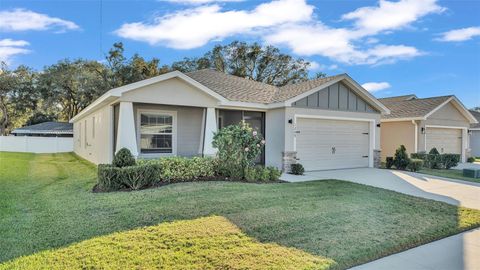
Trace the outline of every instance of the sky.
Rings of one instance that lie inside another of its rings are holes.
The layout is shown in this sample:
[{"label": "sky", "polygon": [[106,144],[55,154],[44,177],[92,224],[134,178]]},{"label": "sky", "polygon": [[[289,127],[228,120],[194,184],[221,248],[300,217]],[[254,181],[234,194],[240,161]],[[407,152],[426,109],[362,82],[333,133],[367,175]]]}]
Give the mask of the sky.
[{"label": "sky", "polygon": [[39,70],[64,58],[74,59],[79,58],[102,61],[114,42],[123,41],[127,57],[137,53],[148,59],[155,57],[160,59],[162,64],[170,64],[185,57],[201,56],[217,44],[227,44],[235,40],[276,46],[284,53],[310,61],[312,75],[319,71],[331,75],[346,73],[379,98],[413,93],[420,97],[428,97],[454,94],[469,108],[480,105],[480,0],[462,1],[410,0],[381,1],[358,0],[268,0],[264,1],[232,0],[102,0],[62,1],[40,0],[31,1],[13,0],[0,0],[0,61],[5,61],[11,69],[23,64]]}]

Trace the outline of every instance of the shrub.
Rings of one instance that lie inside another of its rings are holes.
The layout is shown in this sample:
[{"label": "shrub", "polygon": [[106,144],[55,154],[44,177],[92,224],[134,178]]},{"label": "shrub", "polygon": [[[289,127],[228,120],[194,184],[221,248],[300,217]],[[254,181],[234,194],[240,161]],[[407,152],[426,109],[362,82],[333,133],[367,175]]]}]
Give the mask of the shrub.
[{"label": "shrub", "polygon": [[265,182],[274,181],[278,181],[278,180],[281,175],[281,171],[276,168],[271,166],[267,167],[264,167],[259,165],[254,167],[249,167],[245,169],[245,180],[249,182],[253,182],[260,181]]},{"label": "shrub", "polygon": [[435,147],[431,149],[426,157],[426,162],[428,167],[432,169],[439,169],[441,166],[441,156],[437,149]]},{"label": "shrub", "polygon": [[424,152],[421,152],[417,153],[413,153],[409,156],[413,159],[420,159],[425,161],[427,154]]},{"label": "shrub", "polygon": [[214,134],[213,142],[213,146],[218,149],[217,154],[219,161],[219,171],[221,175],[228,177],[239,178],[243,178],[246,168],[255,164],[255,161],[261,153],[265,143],[262,136],[258,132],[254,130],[246,123],[243,121],[236,125],[230,125],[223,128]]},{"label": "shrub", "polygon": [[469,157],[467,160],[468,163],[472,163],[475,162],[475,158],[473,157]]},{"label": "shrub", "polygon": [[116,167],[121,167],[132,166],[136,164],[135,158],[133,156],[130,151],[126,148],[121,148],[115,155],[113,161],[112,160],[112,165]]},{"label": "shrub", "polygon": [[407,167],[410,171],[415,172],[416,172],[422,168],[424,161],[420,159],[411,159]]},{"label": "shrub", "polygon": [[402,145],[395,151],[394,158],[394,164],[397,169],[405,170],[406,169],[408,165],[410,160],[407,153],[406,149],[404,145]]},{"label": "shrub", "polygon": [[304,171],[304,168],[302,164],[298,163],[294,164],[291,164],[291,173],[295,175],[303,175]]},{"label": "shrub", "polygon": [[158,177],[164,182],[175,182],[190,181],[202,178],[212,177],[217,175],[217,169],[218,163],[216,159],[208,157],[195,157],[191,158],[181,157],[163,157],[165,158],[142,160],[137,161],[140,164],[157,164],[161,169]]},{"label": "shrub", "polygon": [[270,180],[273,181],[278,181],[282,173],[282,171],[275,167],[271,166],[268,166],[270,167],[266,167],[269,169],[270,173]]},{"label": "shrub", "polygon": [[394,164],[394,158],[392,157],[386,157],[386,161],[385,165],[387,169],[391,169],[391,168]]},{"label": "shrub", "polygon": [[256,166],[257,176],[259,181],[266,182],[270,181],[270,171],[269,169],[262,166]]},{"label": "shrub", "polygon": [[117,167],[107,164],[102,164],[98,166],[98,187],[102,190],[107,191],[118,190],[126,188],[136,190],[154,185],[159,182],[160,166],[153,164],[147,164],[131,166]]},{"label": "shrub", "polygon": [[442,154],[441,157],[441,162],[443,166],[445,169],[449,169],[453,167],[457,166],[460,160],[460,155],[456,154]]}]

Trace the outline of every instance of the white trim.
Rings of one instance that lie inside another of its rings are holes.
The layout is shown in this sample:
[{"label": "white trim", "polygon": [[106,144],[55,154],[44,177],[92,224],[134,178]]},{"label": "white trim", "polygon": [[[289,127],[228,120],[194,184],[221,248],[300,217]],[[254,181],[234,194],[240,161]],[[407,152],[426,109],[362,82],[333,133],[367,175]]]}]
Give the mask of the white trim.
[{"label": "white trim", "polygon": [[293,102],[295,102],[312,94],[320,90],[330,86],[343,80],[346,80],[350,85],[356,94],[358,94],[362,97],[367,100],[367,104],[368,103],[377,109],[383,114],[390,114],[390,110],[373,96],[373,95],[366,90],[355,81],[347,74],[343,74],[338,76],[338,78],[334,79],[312,89],[308,91],[296,96],[289,99],[284,102],[285,106],[291,106]]},{"label": "white trim", "polygon": [[480,128],[469,128],[469,130],[476,131],[480,130]]},{"label": "white trim", "polygon": [[418,152],[418,124],[414,121],[416,120],[412,120],[412,124],[414,125],[414,133],[415,131],[414,140],[414,151],[417,152]]},{"label": "white trim", "polygon": [[[374,161],[373,157],[374,155],[376,127],[376,123],[375,119],[356,118],[352,117],[340,117],[330,116],[312,115],[294,114],[294,131],[296,131],[297,118],[323,119],[328,120],[338,120],[351,121],[368,122],[370,123],[369,128],[369,167],[374,167]],[[296,151],[296,135],[294,135],[293,138],[294,139],[293,144],[293,151]]]},{"label": "white trim", "polygon": [[[158,110],[152,109],[137,109],[137,121],[136,126],[137,132],[137,140],[138,150],[139,156],[144,157],[152,157],[173,156],[177,156],[177,111]],[[172,153],[141,153],[141,133],[140,129],[141,121],[141,113],[150,113],[160,115],[167,115],[172,116]]]},{"label": "white trim", "polygon": [[434,125],[425,125],[426,128],[430,127],[431,128],[443,128],[458,129],[468,129],[467,127],[455,126],[450,126]]},{"label": "white trim", "polygon": [[405,118],[400,118],[384,119],[379,120],[382,122],[399,122],[408,121],[417,120],[421,121],[422,120],[426,120],[426,118],[422,117],[409,117]]}]

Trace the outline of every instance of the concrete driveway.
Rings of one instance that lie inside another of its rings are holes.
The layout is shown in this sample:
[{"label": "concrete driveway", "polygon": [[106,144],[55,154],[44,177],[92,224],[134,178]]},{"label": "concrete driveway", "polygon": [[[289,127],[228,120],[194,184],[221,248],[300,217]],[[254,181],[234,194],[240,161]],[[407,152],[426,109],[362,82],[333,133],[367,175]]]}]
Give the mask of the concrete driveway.
[{"label": "concrete driveway", "polygon": [[[480,209],[480,184],[457,180],[451,180],[439,177],[407,172],[382,169],[362,168],[354,169],[308,172],[304,176],[282,175],[282,180],[293,182],[332,179],[344,180],[391,190],[411,195],[445,202],[450,204],[473,208]],[[398,269],[421,270],[480,270],[480,228],[471,231],[465,232],[402,252],[395,254],[352,268],[351,270],[372,270],[383,269],[394,270]]]},{"label": "concrete driveway", "polygon": [[451,180],[445,178],[402,171],[368,168],[359,168],[357,169],[352,169],[306,172],[304,176],[283,175],[281,179],[290,182],[297,182],[317,180],[333,179],[344,180],[391,190],[411,195],[445,202],[450,204],[463,206],[471,208],[480,209],[480,183],[475,183],[458,180]]}]

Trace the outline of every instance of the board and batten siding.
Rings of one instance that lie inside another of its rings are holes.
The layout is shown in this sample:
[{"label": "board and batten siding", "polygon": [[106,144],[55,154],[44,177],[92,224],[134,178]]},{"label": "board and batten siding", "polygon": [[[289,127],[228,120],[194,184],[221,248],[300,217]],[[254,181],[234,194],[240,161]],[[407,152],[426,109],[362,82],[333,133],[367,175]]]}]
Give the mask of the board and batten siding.
[{"label": "board and batten siding", "polygon": [[339,82],[318,91],[304,98],[297,101],[292,104],[293,107],[314,108],[332,110],[337,110],[359,112],[366,112],[377,113],[378,111],[368,104],[352,90],[342,83]]}]

